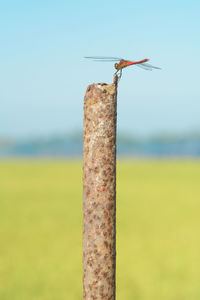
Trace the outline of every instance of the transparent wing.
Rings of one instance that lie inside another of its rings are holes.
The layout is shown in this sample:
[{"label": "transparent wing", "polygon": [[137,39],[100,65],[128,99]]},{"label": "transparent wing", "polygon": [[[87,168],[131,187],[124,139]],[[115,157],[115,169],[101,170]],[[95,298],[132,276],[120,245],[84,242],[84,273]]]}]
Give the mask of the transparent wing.
[{"label": "transparent wing", "polygon": [[154,69],[162,69],[160,68],[147,63],[142,63],[140,64],[136,64],[136,66],[146,70],[151,71]]},{"label": "transparent wing", "polygon": [[112,59],[108,60],[110,59],[105,60],[101,59],[103,60],[97,59],[93,59],[93,61],[100,62],[114,62],[119,61],[121,60]]},{"label": "transparent wing", "polygon": [[83,57],[87,59],[91,59],[95,61],[109,61],[107,62],[112,61],[119,61],[123,58],[116,57],[112,57],[98,56],[90,56],[86,57]]}]

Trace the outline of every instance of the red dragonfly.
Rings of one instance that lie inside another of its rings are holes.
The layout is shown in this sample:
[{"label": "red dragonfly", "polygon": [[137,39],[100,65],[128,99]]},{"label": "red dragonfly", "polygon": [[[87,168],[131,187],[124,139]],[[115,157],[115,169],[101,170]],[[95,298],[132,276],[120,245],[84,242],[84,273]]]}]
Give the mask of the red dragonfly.
[{"label": "red dragonfly", "polygon": [[119,71],[120,73],[119,78],[121,78],[122,74],[122,69],[131,65],[135,65],[146,70],[151,71],[154,69],[161,69],[161,68],[153,66],[153,65],[147,63],[148,60],[149,62],[149,59],[145,59],[137,61],[132,61],[117,57],[110,57],[96,56],[92,56],[90,57],[86,57],[84,58],[95,60],[93,61],[106,62],[116,62],[114,66],[117,71],[115,73],[116,75]]}]

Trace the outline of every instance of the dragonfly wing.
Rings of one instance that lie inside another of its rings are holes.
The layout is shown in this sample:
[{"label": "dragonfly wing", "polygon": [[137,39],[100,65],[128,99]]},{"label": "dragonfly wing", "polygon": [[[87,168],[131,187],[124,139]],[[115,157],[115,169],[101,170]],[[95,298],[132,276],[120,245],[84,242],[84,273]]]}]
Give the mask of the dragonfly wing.
[{"label": "dragonfly wing", "polygon": [[86,56],[88,57],[83,57],[87,59],[92,59],[96,61],[119,61],[122,59],[118,57],[111,57],[97,56],[88,56],[90,57]]},{"label": "dragonfly wing", "polygon": [[161,69],[161,68],[153,66],[153,65],[147,63],[143,63],[141,64],[137,64],[137,66],[146,70],[152,71],[154,69]]},{"label": "dragonfly wing", "polygon": [[148,71],[152,71],[152,68],[146,66],[142,64],[136,64],[137,67],[144,69]]},{"label": "dragonfly wing", "polygon": [[100,62],[116,62],[118,60],[101,60],[93,59],[93,61]]}]

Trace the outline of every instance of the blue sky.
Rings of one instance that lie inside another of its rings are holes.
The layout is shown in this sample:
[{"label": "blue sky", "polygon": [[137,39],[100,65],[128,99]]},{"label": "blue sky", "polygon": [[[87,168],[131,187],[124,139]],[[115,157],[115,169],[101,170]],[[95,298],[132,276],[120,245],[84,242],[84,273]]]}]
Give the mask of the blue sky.
[{"label": "blue sky", "polygon": [[130,59],[137,59],[150,58],[152,64],[161,67],[161,71],[148,72],[141,69],[132,67],[125,69],[118,90],[118,130],[140,135],[146,135],[161,132],[187,132],[191,130],[200,130],[200,88],[199,77],[200,63],[199,59],[200,49],[200,20],[199,16],[200,6],[200,1],[103,1],[59,1],[43,0],[15,1],[8,0],[0,2],[0,104],[0,137],[25,137],[69,132],[81,128],[83,119],[83,99],[87,85],[94,82],[111,82],[114,70],[112,63],[97,63],[84,60],[83,56],[97,55],[110,56],[118,56]]}]

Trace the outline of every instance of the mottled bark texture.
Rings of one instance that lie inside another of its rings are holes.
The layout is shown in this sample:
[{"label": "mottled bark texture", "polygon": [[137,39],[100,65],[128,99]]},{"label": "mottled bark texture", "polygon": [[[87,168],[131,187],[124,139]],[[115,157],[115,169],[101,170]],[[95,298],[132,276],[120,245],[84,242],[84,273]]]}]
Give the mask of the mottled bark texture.
[{"label": "mottled bark texture", "polygon": [[117,78],[114,78],[114,83],[109,85],[103,83],[90,85],[87,89],[84,101],[84,155],[83,178],[83,273],[83,299],[92,300],[111,300],[115,299],[115,280],[116,258],[116,162],[116,121],[117,87]]}]

